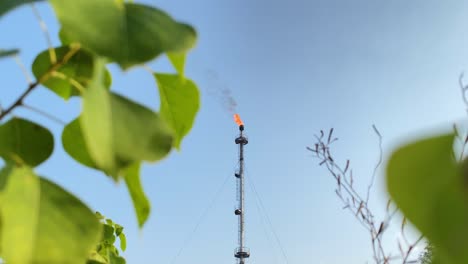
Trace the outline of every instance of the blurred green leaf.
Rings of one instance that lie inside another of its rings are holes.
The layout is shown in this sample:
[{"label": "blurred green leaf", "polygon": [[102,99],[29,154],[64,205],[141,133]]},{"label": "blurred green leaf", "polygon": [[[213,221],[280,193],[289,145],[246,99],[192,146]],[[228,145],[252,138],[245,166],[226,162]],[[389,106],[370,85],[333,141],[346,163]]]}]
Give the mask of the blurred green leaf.
[{"label": "blurred green leaf", "polygon": [[112,117],[110,96],[104,85],[104,62],[100,59],[95,66],[92,81],[83,95],[83,111],[80,120],[81,129],[87,149],[95,164],[104,171],[109,174],[115,176],[117,175],[116,160],[115,161],[112,128]]},{"label": "blurred green leaf", "polygon": [[103,224],[103,237],[104,241],[105,241],[111,245],[115,242],[114,227],[111,225],[107,224]]},{"label": "blurred green leaf", "polygon": [[72,43],[72,42],[69,38],[66,33],[63,29],[62,27],[59,31],[59,34],[58,34],[60,41],[62,45],[68,45]]},{"label": "blurred green leaf", "polygon": [[3,247],[2,257],[8,262],[15,263],[32,263],[35,257],[36,249],[35,240],[37,239],[38,221],[40,210],[40,181],[28,167],[18,168],[8,167],[0,171],[0,176],[6,183],[5,189],[1,191],[0,208],[2,218],[2,222],[5,226],[1,235],[1,243]]},{"label": "blurred green leaf", "polygon": [[140,181],[140,166],[139,162],[127,167],[123,173],[126,185],[132,199],[135,211],[138,221],[139,227],[142,227],[148,218],[150,211],[150,203],[148,199],[143,190],[143,187]]},{"label": "blurred green leaf", "polygon": [[123,231],[123,227],[115,223],[114,222],[115,234],[117,236],[119,236]]},{"label": "blurred green leaf", "polygon": [[37,2],[38,2],[43,0],[1,0],[0,3],[0,17],[12,10],[20,6],[21,5]]},{"label": "blurred green leaf", "polygon": [[119,256],[115,252],[109,251],[109,264],[126,264],[126,263],[125,259]]},{"label": "blurred green leaf", "polygon": [[153,7],[121,1],[107,0],[96,1],[92,0],[82,0],[78,1],[66,0],[50,0],[65,33],[67,40],[79,42],[85,47],[116,62],[125,69],[135,65],[144,63],[151,60],[164,52],[183,52],[193,47],[196,39],[196,32],[190,25],[176,22],[164,12]]},{"label": "blurred green leaf", "polygon": [[387,183],[389,192],[395,202],[404,214],[434,245],[437,249],[440,258],[444,264],[459,264],[468,263],[468,252],[466,248],[468,244],[468,205],[467,201],[468,195],[467,189],[468,177],[468,169],[462,175],[460,167],[453,159],[453,135],[445,135],[415,142],[402,147],[393,153],[387,167]]},{"label": "blurred green leaf", "polygon": [[181,77],[184,77],[184,73],[186,57],[186,53],[184,52],[173,52],[171,53],[167,53],[167,55],[170,61],[178,73]]},{"label": "blurred green leaf", "polygon": [[126,249],[126,237],[124,233],[121,233],[117,236],[119,236],[120,242],[120,247],[122,251],[125,251]]},{"label": "blurred green leaf", "polygon": [[[96,57],[92,54],[84,49],[80,49],[68,60],[66,64],[57,69],[55,73],[45,80],[42,84],[49,89],[66,100],[68,100],[71,96],[80,95],[80,89],[87,87],[90,83],[93,76]],[[54,64],[55,63],[51,63],[49,49],[40,53],[33,62],[32,69],[35,77],[39,80],[43,75],[47,73]],[[60,61],[71,52],[71,48],[68,46],[62,46],[54,49],[57,61]],[[104,75],[104,86],[108,89],[111,84],[111,76],[108,70],[105,70]]]},{"label": "blurred green leaf", "polygon": [[166,156],[171,151],[173,140],[173,133],[162,118],[158,114],[143,106],[116,94],[111,94],[112,118],[114,142],[116,157],[122,164],[129,165],[139,161],[157,162]]},{"label": "blurred green leaf", "polygon": [[188,134],[192,127],[200,105],[200,98],[198,89],[193,82],[178,75],[164,74],[154,74],[158,84],[161,103],[161,114],[175,132],[175,140],[174,144],[177,149],[180,149],[181,142],[184,136]]},{"label": "blurred green leaf", "polygon": [[77,118],[67,125],[65,127],[62,133],[62,144],[66,152],[74,159],[80,163],[86,166],[93,168],[97,168],[87,149],[83,136],[79,119]]},{"label": "blurred green leaf", "polygon": [[[173,138],[172,133],[164,121],[154,112],[121,96],[109,92],[102,86],[103,80],[102,73],[103,65],[101,65],[100,70],[96,71],[92,82],[83,96],[83,112],[80,118],[81,130],[88,153],[96,167],[117,179],[120,171],[135,162],[146,161],[154,162],[163,158],[171,151]],[[84,149],[79,149],[79,155],[72,154],[71,157],[78,156],[88,164],[91,164],[83,153]],[[77,132],[75,136],[69,138],[76,138],[80,136]],[[69,153],[75,151],[68,148]]]},{"label": "blurred green leaf", "polygon": [[49,158],[53,151],[54,145],[53,135],[45,128],[28,120],[16,118],[13,118],[0,126],[0,157],[1,157],[8,161],[13,161],[19,164],[26,164],[33,167],[40,164]]},{"label": "blurred green leaf", "polygon": [[10,49],[8,50],[0,49],[0,58],[13,56],[18,54],[19,53],[19,49]]},{"label": "blurred green leaf", "polygon": [[98,220],[100,220],[104,219],[104,217],[100,212],[96,211],[95,214]]},{"label": "blurred green leaf", "polygon": [[109,262],[97,252],[94,249],[90,254],[86,263],[87,264],[106,264]]},{"label": "blurred green leaf", "polygon": [[1,192],[0,207],[3,228],[1,236],[2,246],[2,256],[7,263],[31,264],[36,263],[61,263],[80,264],[85,262],[89,253],[98,242],[101,234],[101,226],[93,213],[79,200],[55,184],[45,179],[37,177],[31,169],[25,166],[19,167],[14,167],[10,165],[0,172],[0,176],[6,184]]}]

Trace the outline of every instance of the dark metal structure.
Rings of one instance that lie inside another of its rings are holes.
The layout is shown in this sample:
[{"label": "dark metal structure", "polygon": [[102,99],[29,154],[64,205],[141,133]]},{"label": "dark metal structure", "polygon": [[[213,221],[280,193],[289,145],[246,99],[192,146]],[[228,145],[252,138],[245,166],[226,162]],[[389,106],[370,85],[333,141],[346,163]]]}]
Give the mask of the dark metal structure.
[{"label": "dark metal structure", "polygon": [[235,215],[239,217],[238,246],[235,250],[234,255],[238,260],[238,264],[245,264],[246,259],[250,257],[250,249],[245,246],[245,210],[244,181],[244,146],[248,144],[248,140],[243,134],[244,128],[244,124],[239,126],[240,135],[235,139],[235,143],[239,145],[239,171],[235,173],[237,184],[237,194],[238,204],[235,210]]}]

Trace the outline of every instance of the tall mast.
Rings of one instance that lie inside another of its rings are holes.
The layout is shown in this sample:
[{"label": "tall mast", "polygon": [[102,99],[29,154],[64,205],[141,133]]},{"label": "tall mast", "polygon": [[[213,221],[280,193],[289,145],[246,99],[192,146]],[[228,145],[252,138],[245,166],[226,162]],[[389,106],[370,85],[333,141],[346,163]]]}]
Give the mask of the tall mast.
[{"label": "tall mast", "polygon": [[239,218],[238,242],[239,244],[235,251],[234,255],[238,260],[238,264],[245,264],[245,260],[250,257],[250,252],[249,248],[245,247],[245,214],[245,210],[244,177],[244,147],[248,142],[247,138],[243,136],[244,126],[242,123],[239,127],[240,135],[235,139],[235,143],[239,145],[239,171],[234,175],[237,179],[238,193],[238,205],[235,211],[235,213]]}]

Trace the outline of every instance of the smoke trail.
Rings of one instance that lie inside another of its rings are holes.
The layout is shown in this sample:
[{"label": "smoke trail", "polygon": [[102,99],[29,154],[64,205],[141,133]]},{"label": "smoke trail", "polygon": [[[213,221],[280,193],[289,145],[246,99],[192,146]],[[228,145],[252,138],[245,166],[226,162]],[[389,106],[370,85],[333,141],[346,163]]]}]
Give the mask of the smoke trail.
[{"label": "smoke trail", "polygon": [[226,83],[221,80],[216,72],[212,70],[207,70],[206,73],[209,82],[207,86],[208,88],[208,95],[212,96],[218,101],[219,101],[223,110],[227,112],[231,116],[236,113],[237,103],[233,96],[231,91]]}]

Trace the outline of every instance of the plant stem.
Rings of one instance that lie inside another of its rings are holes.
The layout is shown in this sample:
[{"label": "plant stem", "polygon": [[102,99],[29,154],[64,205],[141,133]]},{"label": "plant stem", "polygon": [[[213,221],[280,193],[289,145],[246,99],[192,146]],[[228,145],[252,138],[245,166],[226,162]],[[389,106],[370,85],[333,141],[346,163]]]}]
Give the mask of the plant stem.
[{"label": "plant stem", "polygon": [[13,104],[2,112],[1,112],[0,116],[0,120],[4,118],[7,115],[14,109],[19,106],[21,106],[25,97],[33,90],[38,86],[39,82],[36,81],[28,86],[28,88]]},{"label": "plant stem", "polygon": [[17,107],[23,105],[23,101],[27,95],[28,96],[40,83],[42,83],[46,81],[50,78],[52,74],[65,64],[80,50],[80,46],[78,45],[76,46],[72,47],[68,53],[60,60],[53,64],[48,71],[37,80],[33,83],[31,83],[23,94],[21,94],[19,98],[9,107],[4,110],[5,111],[0,112],[0,120],[1,120],[12,111]]}]

